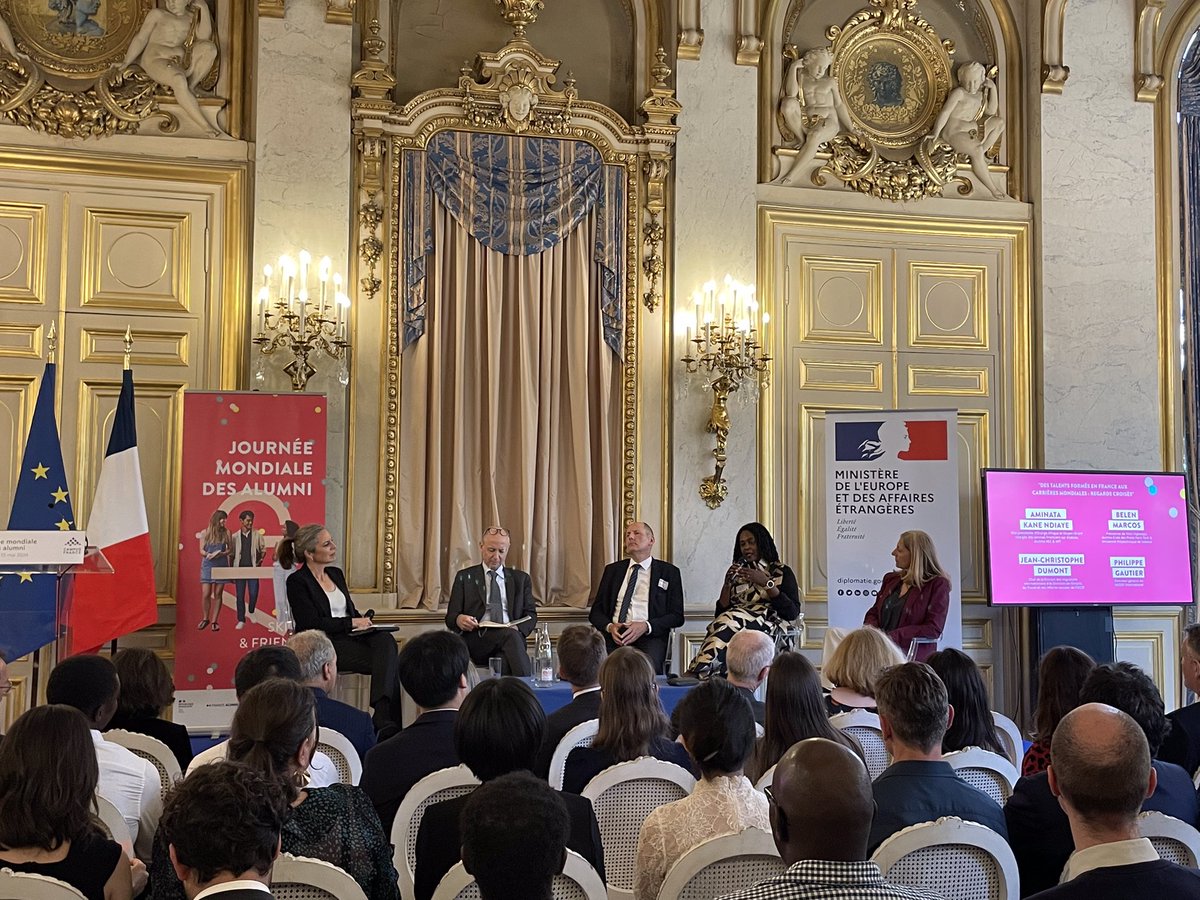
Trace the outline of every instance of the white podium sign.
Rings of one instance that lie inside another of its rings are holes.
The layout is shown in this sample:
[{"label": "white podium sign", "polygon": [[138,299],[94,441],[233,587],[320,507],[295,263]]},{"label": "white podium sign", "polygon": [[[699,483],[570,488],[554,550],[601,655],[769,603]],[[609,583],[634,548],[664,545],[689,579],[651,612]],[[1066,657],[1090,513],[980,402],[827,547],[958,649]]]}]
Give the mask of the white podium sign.
[{"label": "white podium sign", "polygon": [[79,531],[0,531],[0,567],[11,570],[22,565],[33,567],[46,566],[66,566],[82,564],[87,544],[85,532]]}]

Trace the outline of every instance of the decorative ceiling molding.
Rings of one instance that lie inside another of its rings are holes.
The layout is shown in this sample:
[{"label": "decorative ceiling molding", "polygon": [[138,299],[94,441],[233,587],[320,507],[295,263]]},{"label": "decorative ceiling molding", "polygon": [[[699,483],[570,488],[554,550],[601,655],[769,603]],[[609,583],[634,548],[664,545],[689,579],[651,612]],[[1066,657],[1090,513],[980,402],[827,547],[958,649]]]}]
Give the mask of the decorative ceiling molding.
[{"label": "decorative ceiling molding", "polygon": [[1160,20],[1167,0],[1137,0],[1135,27],[1135,56],[1136,68],[1134,85],[1136,101],[1155,103],[1164,82],[1158,62],[1158,40]]},{"label": "decorative ceiling molding", "polygon": [[701,0],[678,0],[678,41],[676,54],[678,59],[699,60],[704,37],[704,33],[701,24]]},{"label": "decorative ceiling molding", "polygon": [[1067,0],[1043,0],[1042,35],[1042,93],[1061,94],[1065,83],[1069,76],[1069,67],[1064,64],[1063,52],[1064,26]]},{"label": "decorative ceiling molding", "polygon": [[736,63],[740,65],[757,66],[760,60],[763,43],[760,37],[759,23],[760,19],[760,0],[738,0],[738,32],[736,52]]}]

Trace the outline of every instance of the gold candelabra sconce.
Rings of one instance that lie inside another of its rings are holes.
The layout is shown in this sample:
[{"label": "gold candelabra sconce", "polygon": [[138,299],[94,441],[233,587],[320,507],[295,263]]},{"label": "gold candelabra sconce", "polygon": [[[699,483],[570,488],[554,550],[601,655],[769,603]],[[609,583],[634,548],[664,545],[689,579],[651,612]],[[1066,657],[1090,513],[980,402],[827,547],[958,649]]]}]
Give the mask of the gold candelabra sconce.
[{"label": "gold candelabra sconce", "polygon": [[266,383],[265,358],[280,350],[288,350],[294,358],[283,370],[290,376],[294,392],[304,391],[310,378],[318,372],[309,359],[322,353],[339,363],[338,380],[344,386],[349,384],[347,357],[349,346],[347,335],[350,299],[342,290],[342,275],[333,273],[330,257],[321,258],[316,268],[318,290],[316,296],[309,292],[312,257],[306,250],[300,250],[297,261],[286,255],[279,258],[277,273],[270,265],[264,266],[261,285],[256,300],[256,336],[251,340],[259,349],[254,375],[255,383],[261,387]]},{"label": "gold candelabra sconce", "polygon": [[739,283],[726,274],[722,287],[713,281],[706,282],[692,297],[692,308],[678,313],[677,328],[686,334],[687,353],[680,361],[689,375],[702,375],[713,395],[705,431],[716,436],[716,444],[712,454],[715,461],[714,473],[701,479],[699,494],[710,509],[718,508],[727,496],[728,485],[723,475],[727,461],[727,443],[731,425],[728,403],[730,394],[744,388],[742,395],[750,403],[757,403],[760,391],[769,386],[769,365],[772,358],[765,352],[766,329],[771,317],[759,308],[754,286]]}]

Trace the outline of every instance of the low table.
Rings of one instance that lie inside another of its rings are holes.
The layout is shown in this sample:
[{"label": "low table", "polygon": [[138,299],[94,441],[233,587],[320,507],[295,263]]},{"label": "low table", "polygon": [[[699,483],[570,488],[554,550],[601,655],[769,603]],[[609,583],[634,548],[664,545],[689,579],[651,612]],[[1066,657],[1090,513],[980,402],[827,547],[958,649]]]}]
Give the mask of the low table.
[{"label": "low table", "polygon": [[[546,713],[552,713],[569,703],[572,698],[572,686],[567,682],[559,680],[551,687],[538,687],[534,684],[534,691]],[[672,686],[668,684],[665,676],[658,676],[656,680],[660,699],[666,713],[670,715],[680,700],[694,685]]]}]

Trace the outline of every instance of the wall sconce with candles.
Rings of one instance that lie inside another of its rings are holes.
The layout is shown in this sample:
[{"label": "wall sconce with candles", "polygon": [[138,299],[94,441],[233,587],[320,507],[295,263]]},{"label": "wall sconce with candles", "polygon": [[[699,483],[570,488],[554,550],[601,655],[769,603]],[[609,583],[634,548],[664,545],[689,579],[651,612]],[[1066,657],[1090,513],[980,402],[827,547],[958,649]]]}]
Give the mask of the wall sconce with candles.
[{"label": "wall sconce with candles", "polygon": [[316,303],[308,290],[312,257],[305,249],[298,254],[299,265],[289,256],[280,256],[277,273],[270,265],[264,266],[261,285],[256,300],[256,336],[251,340],[260,350],[255,369],[255,379],[261,386],[265,381],[265,357],[281,349],[289,350],[295,358],[283,369],[291,378],[293,391],[305,391],[309,379],[318,372],[309,361],[310,356],[323,353],[341,363],[337,380],[344,386],[350,382],[346,360],[348,348],[347,329],[350,299],[342,290],[342,275],[332,273],[332,264],[329,257],[322,258],[316,268],[318,292]]},{"label": "wall sconce with candles", "polygon": [[765,353],[765,335],[770,316],[759,308],[753,285],[740,284],[727,275],[719,292],[717,282],[708,281],[692,296],[693,309],[681,311],[678,317],[679,324],[686,333],[689,353],[680,359],[688,375],[702,373],[714,395],[705,431],[716,435],[714,474],[701,479],[699,494],[710,509],[716,509],[727,496],[728,486],[723,476],[727,460],[726,447],[731,424],[728,407],[729,394],[745,386],[742,396],[749,402],[757,402],[759,390],[769,386],[769,364],[772,358]]}]

